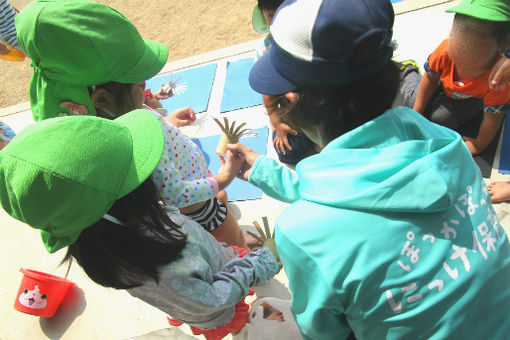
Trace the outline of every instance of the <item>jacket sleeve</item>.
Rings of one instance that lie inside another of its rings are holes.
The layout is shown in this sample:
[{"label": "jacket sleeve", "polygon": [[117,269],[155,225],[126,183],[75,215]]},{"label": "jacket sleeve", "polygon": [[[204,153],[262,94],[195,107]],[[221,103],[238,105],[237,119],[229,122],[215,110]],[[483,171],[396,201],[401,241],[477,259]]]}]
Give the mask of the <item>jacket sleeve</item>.
[{"label": "jacket sleeve", "polygon": [[300,198],[299,191],[299,183],[298,176],[286,166],[279,164],[273,159],[263,156],[259,156],[255,162],[250,172],[248,180],[249,182],[262,189],[264,193],[274,198],[284,202],[291,203],[298,200]]},{"label": "jacket sleeve", "polygon": [[343,303],[327,282],[324,275],[314,260],[297,244],[288,238],[277,228],[276,233],[276,239],[279,254],[284,265],[292,295],[291,310],[298,325],[302,336],[304,340],[320,339],[329,340],[346,339],[352,331],[345,318]]},{"label": "jacket sleeve", "polygon": [[[189,259],[193,262],[193,270],[179,280],[178,275],[179,267],[168,279],[174,279],[172,284],[173,288],[178,291],[178,295],[171,293],[173,302],[180,310],[191,316],[188,320],[177,314],[167,311],[170,315],[178,320],[202,329],[213,329],[226,324],[232,320],[235,312],[235,305],[247,295],[251,286],[265,283],[278,272],[279,268],[277,261],[268,249],[264,248],[248,254],[242,258],[235,258],[226,263],[220,271],[213,273],[211,280],[210,273],[210,265],[202,258]],[[189,270],[190,263],[186,265],[189,269],[181,268],[184,272]]]}]

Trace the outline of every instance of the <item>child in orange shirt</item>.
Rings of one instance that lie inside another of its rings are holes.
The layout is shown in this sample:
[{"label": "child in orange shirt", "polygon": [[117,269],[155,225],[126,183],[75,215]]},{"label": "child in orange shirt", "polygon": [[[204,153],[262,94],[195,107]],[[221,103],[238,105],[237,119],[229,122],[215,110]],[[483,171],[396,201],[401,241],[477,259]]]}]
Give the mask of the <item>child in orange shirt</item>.
[{"label": "child in orange shirt", "polygon": [[426,72],[421,80],[414,109],[436,123],[457,130],[476,119],[483,111],[483,118],[476,138],[463,137],[472,155],[480,154],[491,142],[498,130],[504,117],[504,113],[510,106],[510,87],[506,85],[503,90],[490,89],[488,79],[492,69],[501,57],[499,52],[503,50],[510,42],[510,4],[506,1],[497,2],[485,0],[475,2],[464,0],[459,5],[447,10],[456,13],[449,39],[444,40],[429,57],[425,65]]}]

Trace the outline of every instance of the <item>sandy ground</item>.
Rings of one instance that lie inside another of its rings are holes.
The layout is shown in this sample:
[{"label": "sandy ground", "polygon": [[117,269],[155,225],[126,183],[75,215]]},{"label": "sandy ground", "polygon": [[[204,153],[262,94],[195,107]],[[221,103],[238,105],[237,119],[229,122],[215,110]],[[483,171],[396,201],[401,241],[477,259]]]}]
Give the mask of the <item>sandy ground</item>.
[{"label": "sandy ground", "polygon": [[[97,2],[105,3],[122,13],[133,22],[144,38],[157,41],[166,44],[169,48],[169,61],[177,60],[259,38],[262,37],[251,29],[251,15],[255,0],[218,0],[214,1],[206,0],[157,1],[153,0],[102,0]],[[28,89],[32,70],[30,66],[30,59],[20,62],[7,62],[0,59],[0,108],[28,101]],[[32,1],[26,0],[8,0],[14,7],[21,10]]]}]

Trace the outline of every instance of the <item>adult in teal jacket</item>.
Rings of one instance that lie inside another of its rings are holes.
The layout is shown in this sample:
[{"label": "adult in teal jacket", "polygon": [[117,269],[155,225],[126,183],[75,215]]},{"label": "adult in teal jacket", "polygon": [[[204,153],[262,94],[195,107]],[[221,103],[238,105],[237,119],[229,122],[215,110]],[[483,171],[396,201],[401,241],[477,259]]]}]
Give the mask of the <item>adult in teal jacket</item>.
[{"label": "adult in teal jacket", "polygon": [[276,219],[276,244],[287,274],[292,295],[291,308],[304,339],[343,339],[354,336],[358,339],[508,339],[510,332],[510,245],[491,205],[486,185],[468,150],[457,133],[429,122],[416,112],[404,107],[389,109],[398,88],[398,69],[392,61],[391,39],[394,16],[390,0],[287,0],[279,9],[272,24],[273,48],[254,65],[250,75],[250,84],[257,92],[273,96],[274,112],[291,126],[302,131],[322,148],[322,152],[299,161],[294,172],[240,144],[229,147],[245,156],[246,164],[239,176],[262,188],[267,195],[292,204]]}]

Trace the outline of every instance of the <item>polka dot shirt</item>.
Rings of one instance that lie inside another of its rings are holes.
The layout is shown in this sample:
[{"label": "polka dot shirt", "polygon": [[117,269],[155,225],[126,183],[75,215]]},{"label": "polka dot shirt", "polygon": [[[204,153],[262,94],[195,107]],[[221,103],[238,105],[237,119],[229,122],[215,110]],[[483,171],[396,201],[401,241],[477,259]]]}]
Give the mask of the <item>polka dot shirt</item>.
[{"label": "polka dot shirt", "polygon": [[168,205],[176,207],[182,207],[207,200],[217,195],[218,191],[218,185],[208,168],[207,163],[203,154],[199,147],[191,140],[182,134],[179,129],[167,121],[157,113],[153,112],[158,118],[164,131],[165,145],[161,160],[152,174],[152,179],[159,191],[163,199]]}]

